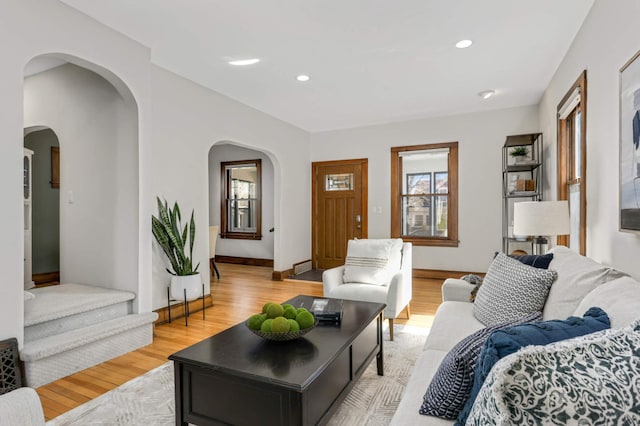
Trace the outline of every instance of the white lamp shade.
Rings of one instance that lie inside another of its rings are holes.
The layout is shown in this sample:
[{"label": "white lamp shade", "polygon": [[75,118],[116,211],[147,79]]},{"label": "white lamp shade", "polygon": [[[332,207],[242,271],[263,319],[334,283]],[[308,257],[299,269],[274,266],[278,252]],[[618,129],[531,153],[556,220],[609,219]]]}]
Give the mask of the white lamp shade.
[{"label": "white lamp shade", "polygon": [[564,200],[560,201],[544,201],[520,202],[514,204],[514,214],[513,235],[540,236],[565,235],[570,233],[570,221],[568,201]]}]

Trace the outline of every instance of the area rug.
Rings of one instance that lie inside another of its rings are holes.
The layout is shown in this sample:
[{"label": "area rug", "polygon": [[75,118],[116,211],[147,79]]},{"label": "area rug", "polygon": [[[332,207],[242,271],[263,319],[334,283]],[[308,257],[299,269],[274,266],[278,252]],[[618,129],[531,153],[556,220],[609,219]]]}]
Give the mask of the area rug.
[{"label": "area rug", "polygon": [[[394,326],[394,342],[388,341],[388,331],[385,332],[384,351],[384,377],[377,376],[375,359],[370,365],[334,414],[328,424],[334,426],[369,425],[369,426],[388,425],[399,403],[402,392],[408,380],[412,368],[421,352],[429,330],[425,328],[399,325]],[[98,425],[146,426],[150,425],[161,426],[175,425],[174,384],[173,363],[169,362],[104,394],[99,397],[47,422],[47,426],[81,425],[85,426]]]},{"label": "area rug", "polygon": [[322,275],[325,270],[314,269],[295,275],[291,275],[287,277],[287,279],[309,281],[322,282]]}]

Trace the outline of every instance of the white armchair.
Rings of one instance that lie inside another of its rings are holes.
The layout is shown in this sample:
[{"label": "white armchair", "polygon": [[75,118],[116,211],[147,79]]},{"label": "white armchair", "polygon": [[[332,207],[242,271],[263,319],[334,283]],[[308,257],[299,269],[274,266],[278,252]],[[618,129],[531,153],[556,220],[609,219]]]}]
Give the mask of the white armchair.
[{"label": "white armchair", "polygon": [[[412,243],[402,243],[400,268],[393,273],[389,282],[381,285],[356,282],[344,282],[345,265],[324,271],[323,276],[323,289],[325,297],[372,302],[383,303],[387,305],[384,311],[384,316],[389,320],[390,340],[393,340],[393,321],[406,307],[406,316],[410,318],[410,302],[412,298]],[[357,240],[363,242],[368,240]]]}]

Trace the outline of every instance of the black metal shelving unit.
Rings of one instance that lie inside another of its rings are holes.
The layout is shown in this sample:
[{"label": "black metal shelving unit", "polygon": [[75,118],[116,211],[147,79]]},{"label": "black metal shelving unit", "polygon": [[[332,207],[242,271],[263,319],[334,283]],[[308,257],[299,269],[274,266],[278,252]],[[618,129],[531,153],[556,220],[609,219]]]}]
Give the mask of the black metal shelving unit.
[{"label": "black metal shelving unit", "polygon": [[[542,133],[527,134],[507,136],[506,140],[502,148],[503,207],[502,226],[502,250],[506,253],[519,249],[532,253],[533,245],[531,237],[517,238],[512,234],[513,216],[513,203],[521,201],[537,201],[542,200],[543,196],[542,178],[543,174],[543,137]],[[516,178],[526,180],[532,180],[534,184],[534,190],[517,191],[514,185]],[[519,147],[527,147],[528,155],[522,160],[516,160],[510,154],[513,149]]]}]

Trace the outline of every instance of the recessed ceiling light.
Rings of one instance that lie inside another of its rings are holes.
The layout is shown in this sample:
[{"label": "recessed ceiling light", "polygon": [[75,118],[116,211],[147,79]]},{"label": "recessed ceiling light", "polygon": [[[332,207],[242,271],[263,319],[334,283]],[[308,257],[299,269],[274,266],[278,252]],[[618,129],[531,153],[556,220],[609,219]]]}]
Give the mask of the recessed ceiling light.
[{"label": "recessed ceiling light", "polygon": [[494,95],[496,91],[492,90],[487,90],[478,93],[478,96],[482,97],[484,99],[488,99]]},{"label": "recessed ceiling light", "polygon": [[261,60],[257,58],[250,58],[252,59],[234,60],[227,62],[231,65],[238,66],[243,66],[252,65],[257,63]]},{"label": "recessed ceiling light", "polygon": [[457,42],[455,46],[460,49],[466,48],[472,45],[474,43],[470,40],[467,39]]},{"label": "recessed ceiling light", "polygon": [[298,75],[296,78],[298,81],[305,82],[310,80],[310,77],[307,75]]}]

